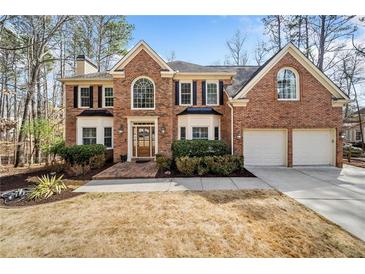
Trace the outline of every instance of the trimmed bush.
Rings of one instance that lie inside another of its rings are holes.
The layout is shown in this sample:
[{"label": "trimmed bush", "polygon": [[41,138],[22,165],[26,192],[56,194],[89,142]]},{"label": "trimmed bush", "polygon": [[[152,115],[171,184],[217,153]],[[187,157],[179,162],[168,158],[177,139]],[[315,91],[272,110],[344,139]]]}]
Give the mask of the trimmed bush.
[{"label": "trimmed bush", "polygon": [[176,159],[176,166],[178,171],[185,175],[190,176],[194,174],[201,176],[208,174],[208,173],[217,175],[228,176],[234,172],[239,171],[243,169],[243,157],[239,156],[229,155],[222,156],[217,156],[195,157],[190,157],[184,156]]},{"label": "trimmed bush", "polygon": [[163,171],[170,170],[171,168],[172,160],[165,156],[160,154],[156,154],[156,163],[159,169],[162,169]]},{"label": "trimmed bush", "polygon": [[[73,165],[82,165],[80,166],[89,165],[92,161],[93,157],[95,157],[94,159],[98,158],[99,161],[102,156],[100,155],[103,155],[104,163],[105,161],[105,154],[106,150],[104,145],[98,144],[93,144],[91,145],[75,145],[71,146],[63,147],[58,153],[65,161],[68,164],[72,166]],[[100,165],[100,161],[99,163],[96,165]],[[96,157],[96,156],[100,156],[100,157]],[[103,162],[102,165],[104,164]]]},{"label": "trimmed bush", "polygon": [[172,149],[173,159],[185,156],[192,157],[217,156],[229,154],[229,149],[226,143],[220,140],[175,140],[172,145]]},{"label": "trimmed bush", "polygon": [[54,156],[59,155],[60,155],[60,153],[65,146],[65,142],[64,140],[60,140],[51,145],[49,149],[49,153]]}]

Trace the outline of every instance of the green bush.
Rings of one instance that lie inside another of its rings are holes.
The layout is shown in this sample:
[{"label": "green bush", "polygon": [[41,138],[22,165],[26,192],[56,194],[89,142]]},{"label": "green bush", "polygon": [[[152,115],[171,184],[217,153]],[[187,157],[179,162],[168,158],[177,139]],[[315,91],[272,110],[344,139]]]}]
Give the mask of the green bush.
[{"label": "green bush", "polygon": [[176,161],[176,167],[178,171],[185,175],[189,176],[193,175],[197,167],[200,160],[200,159],[195,157],[191,157],[183,156],[184,157],[177,158]]},{"label": "green bush", "polygon": [[214,156],[214,155],[218,156],[225,155],[229,153],[229,149],[226,143],[222,141],[218,140],[175,140],[172,145],[172,149],[173,159],[185,156],[194,157]]},{"label": "green bush", "polygon": [[105,146],[100,144],[92,144],[90,145],[76,145],[63,147],[58,153],[66,162],[67,164],[74,165],[86,165],[90,164],[92,158],[96,156],[103,155],[105,160],[105,155],[106,151]]},{"label": "green bush", "polygon": [[55,194],[60,194],[62,191],[67,189],[67,186],[62,182],[63,175],[57,178],[56,176],[55,176],[50,177],[45,175],[40,178],[39,176],[37,185],[30,193],[28,197],[30,199],[46,199]]},{"label": "green bush", "polygon": [[159,169],[164,170],[162,171],[170,170],[171,168],[172,160],[165,156],[160,154],[156,154],[156,163]]},{"label": "green bush", "polygon": [[56,155],[60,155],[61,150],[65,147],[65,141],[63,140],[59,140],[57,141],[53,144],[51,145],[49,149],[49,153],[54,156]]},{"label": "green bush", "polygon": [[185,175],[189,175],[198,174],[200,177],[209,173],[217,175],[227,176],[231,174],[236,171],[239,171],[243,169],[243,157],[239,156],[229,155],[225,155],[223,156],[217,156],[195,157],[190,157],[184,156],[176,159],[176,166],[179,172]]}]

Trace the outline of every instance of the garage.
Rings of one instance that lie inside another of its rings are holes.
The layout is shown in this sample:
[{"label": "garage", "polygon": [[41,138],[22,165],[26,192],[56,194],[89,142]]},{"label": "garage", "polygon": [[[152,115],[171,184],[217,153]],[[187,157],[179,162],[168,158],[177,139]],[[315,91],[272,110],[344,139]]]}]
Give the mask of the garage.
[{"label": "garage", "polygon": [[286,166],[287,158],[287,131],[280,129],[248,129],[243,131],[243,136],[244,140],[243,145],[244,157],[245,165],[275,166]]},{"label": "garage", "polygon": [[293,129],[293,165],[334,165],[335,145],[335,129]]}]

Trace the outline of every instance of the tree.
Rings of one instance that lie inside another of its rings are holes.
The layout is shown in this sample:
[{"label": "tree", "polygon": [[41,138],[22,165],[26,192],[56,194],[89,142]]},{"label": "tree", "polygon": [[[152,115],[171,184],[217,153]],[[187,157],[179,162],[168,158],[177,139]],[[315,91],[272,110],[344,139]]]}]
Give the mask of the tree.
[{"label": "tree", "polygon": [[168,62],[172,62],[176,60],[176,55],[174,50],[173,50],[169,52],[167,56],[167,60]]},{"label": "tree", "polygon": [[226,44],[229,50],[231,58],[233,59],[233,64],[236,65],[244,65],[247,63],[248,59],[247,51],[244,48],[244,44],[246,39],[246,35],[242,34],[240,30],[237,30],[233,36],[229,41],[226,41]]},{"label": "tree", "polygon": [[258,66],[261,66],[263,63],[265,59],[267,54],[268,54],[267,46],[265,42],[261,41],[262,42],[257,42],[257,44],[255,50],[255,60]]},{"label": "tree", "polygon": [[273,50],[276,52],[282,49],[284,40],[283,39],[284,20],[284,16],[278,15],[274,15],[272,16],[267,16],[262,19],[265,29],[265,34],[269,35],[270,39],[271,47],[269,50]]},{"label": "tree", "polygon": [[[354,34],[352,34],[352,43],[353,47],[357,53],[358,53],[364,57],[365,57],[365,44],[356,44],[354,40]],[[365,29],[365,15],[364,17],[360,17],[359,20],[361,23],[362,27],[364,27]]]}]

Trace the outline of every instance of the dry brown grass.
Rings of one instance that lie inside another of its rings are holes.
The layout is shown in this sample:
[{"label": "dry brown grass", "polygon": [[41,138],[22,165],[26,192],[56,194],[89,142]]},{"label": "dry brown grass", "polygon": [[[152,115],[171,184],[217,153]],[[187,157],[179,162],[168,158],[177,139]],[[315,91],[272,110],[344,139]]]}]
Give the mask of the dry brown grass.
[{"label": "dry brown grass", "polygon": [[365,257],[365,244],[287,197],[271,190],[261,191],[240,191],[137,193],[87,194],[59,202],[31,207],[12,209],[1,208],[0,257]]}]

